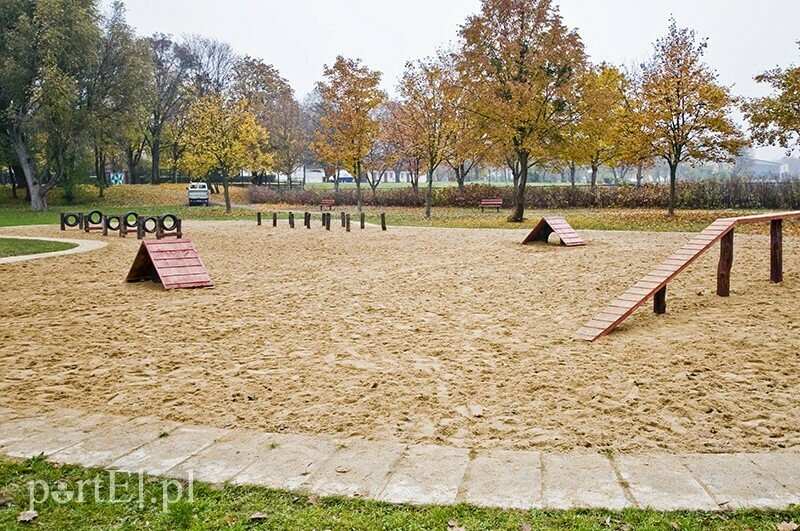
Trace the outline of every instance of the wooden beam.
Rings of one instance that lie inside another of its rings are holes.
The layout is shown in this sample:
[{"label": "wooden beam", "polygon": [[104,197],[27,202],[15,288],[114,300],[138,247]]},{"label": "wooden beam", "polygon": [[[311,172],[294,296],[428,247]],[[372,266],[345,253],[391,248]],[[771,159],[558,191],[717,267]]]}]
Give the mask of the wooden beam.
[{"label": "wooden beam", "polygon": [[730,276],[734,255],[734,230],[732,229],[720,240],[721,251],[720,260],[718,266],[718,272],[717,295],[723,297],[730,297]]},{"label": "wooden beam", "polygon": [[666,285],[654,294],[654,310],[655,314],[662,315],[666,313],[666,295],[667,287]]},{"label": "wooden beam", "polygon": [[774,284],[783,282],[783,219],[771,220],[771,280]]}]

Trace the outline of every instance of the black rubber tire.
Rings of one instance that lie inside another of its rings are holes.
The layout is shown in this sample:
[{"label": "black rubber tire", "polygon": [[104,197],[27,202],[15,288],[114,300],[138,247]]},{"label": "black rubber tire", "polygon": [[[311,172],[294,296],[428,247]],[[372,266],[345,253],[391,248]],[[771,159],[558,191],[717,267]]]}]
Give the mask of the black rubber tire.
[{"label": "black rubber tire", "polygon": [[98,225],[102,222],[103,216],[101,212],[96,210],[90,212],[86,215],[85,220],[89,223],[94,225]]},{"label": "black rubber tire", "polygon": [[[135,212],[127,212],[122,218],[125,225],[128,229],[134,229],[138,227],[138,214]],[[131,217],[133,221],[131,223]]]},{"label": "black rubber tire", "polygon": [[80,221],[78,215],[74,214],[66,214],[64,218],[64,224],[68,227],[73,228],[79,226]]},{"label": "black rubber tire", "polygon": [[[161,217],[161,227],[162,231],[166,232],[170,232],[176,230],[178,222],[178,218],[172,214],[167,214]],[[168,226],[168,221],[170,222]]]},{"label": "black rubber tire", "polygon": [[[145,217],[142,221],[142,229],[144,233],[149,234],[155,234],[157,231],[158,222],[157,218],[153,217]],[[152,221],[152,228],[148,228],[148,223]]]},{"label": "black rubber tire", "polygon": [[112,231],[116,231],[120,230],[122,223],[122,218],[119,216],[110,216],[106,218],[106,228]]}]

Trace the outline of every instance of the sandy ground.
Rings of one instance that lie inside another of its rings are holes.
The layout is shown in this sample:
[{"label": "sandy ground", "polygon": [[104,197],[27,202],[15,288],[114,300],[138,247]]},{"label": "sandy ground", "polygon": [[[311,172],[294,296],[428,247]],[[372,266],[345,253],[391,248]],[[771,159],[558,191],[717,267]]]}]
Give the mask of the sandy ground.
[{"label": "sandy ground", "polygon": [[[166,292],[153,283],[125,284],[123,280],[139,245],[135,239],[106,238],[110,246],[97,252],[0,266],[0,405],[83,408],[129,415],[151,415],[218,426],[448,444],[467,447],[523,449],[570,449],[581,447],[628,452],[649,450],[715,452],[787,448],[800,452],[800,268],[800,244],[788,238],[785,245],[786,281],[782,286],[768,283],[768,237],[737,235],[731,299],[714,296],[717,251],[710,252],[669,286],[668,314],[659,318],[643,308],[612,335],[594,344],[570,339],[572,333],[653,266],[691,238],[686,234],[584,232],[588,247],[520,246],[524,231],[391,228],[357,231],[258,227],[252,222],[187,222],[184,231],[196,243],[216,285],[214,289]],[[53,227],[0,229],[0,234],[82,237]]]}]

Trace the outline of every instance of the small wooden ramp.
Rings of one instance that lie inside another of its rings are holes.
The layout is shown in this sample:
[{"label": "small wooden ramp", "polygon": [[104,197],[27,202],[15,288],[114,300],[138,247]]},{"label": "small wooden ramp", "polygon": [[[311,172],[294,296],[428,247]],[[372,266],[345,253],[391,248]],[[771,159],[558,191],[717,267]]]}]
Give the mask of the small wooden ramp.
[{"label": "small wooden ramp", "polygon": [[655,296],[655,313],[664,313],[666,308],[666,285],[717,242],[722,240],[722,250],[718,275],[718,284],[717,293],[721,296],[727,296],[729,292],[730,268],[733,261],[733,234],[736,226],[762,222],[772,222],[772,281],[779,282],[782,277],[779,270],[782,266],[782,238],[781,233],[783,220],[796,219],[800,218],[800,212],[784,212],[732,218],[722,218],[717,220],[672,255],[624,293],[614,300],[591,321],[573,335],[577,339],[594,341],[610,333],[651,297]]},{"label": "small wooden ramp", "polygon": [[550,235],[555,232],[561,241],[562,245],[569,247],[585,246],[584,242],[573,228],[569,224],[564,217],[558,216],[549,216],[542,219],[522,243],[524,245],[528,244],[535,241],[547,242]]},{"label": "small wooden ramp", "polygon": [[177,289],[211,287],[213,283],[198,254],[196,247],[190,240],[183,239],[171,241],[143,241],[125,282],[137,282],[150,280],[162,283],[166,290]]}]

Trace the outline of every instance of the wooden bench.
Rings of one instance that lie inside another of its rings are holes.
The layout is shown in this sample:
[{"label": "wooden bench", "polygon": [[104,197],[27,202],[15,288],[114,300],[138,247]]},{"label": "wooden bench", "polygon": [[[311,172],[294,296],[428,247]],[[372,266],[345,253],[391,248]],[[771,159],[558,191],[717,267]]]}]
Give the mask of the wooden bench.
[{"label": "wooden bench", "polygon": [[485,208],[494,208],[498,213],[503,207],[503,199],[483,199],[481,202],[481,210],[483,213]]},{"label": "wooden bench", "polygon": [[335,200],[321,200],[320,210],[322,210],[327,207],[329,209],[327,210],[332,210],[332,207],[335,206]]}]

